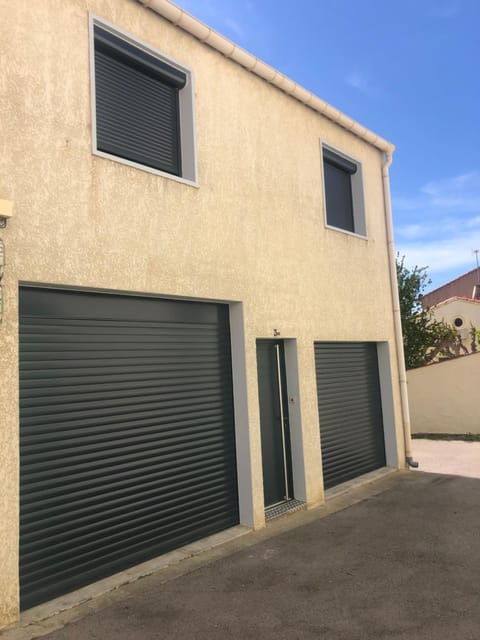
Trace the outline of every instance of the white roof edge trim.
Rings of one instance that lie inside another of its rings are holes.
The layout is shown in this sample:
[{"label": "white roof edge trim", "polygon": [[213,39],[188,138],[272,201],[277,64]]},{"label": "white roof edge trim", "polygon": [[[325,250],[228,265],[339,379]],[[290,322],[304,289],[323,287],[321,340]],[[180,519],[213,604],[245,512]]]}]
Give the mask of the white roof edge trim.
[{"label": "white roof edge trim", "polygon": [[395,146],[330,105],[311,92],[305,89],[280,72],[223,36],[169,0],[137,0],[140,4],[152,10],[175,25],[181,28],[203,42],[239,64],[246,69],[319,113],[373,146],[379,149],[389,156],[393,154]]},{"label": "white roof edge trim", "polygon": [[431,305],[430,309],[434,309],[438,307],[443,306],[455,302],[463,302],[471,304],[480,304],[480,299],[464,297],[465,296],[453,296],[449,298],[439,302],[434,305]]}]

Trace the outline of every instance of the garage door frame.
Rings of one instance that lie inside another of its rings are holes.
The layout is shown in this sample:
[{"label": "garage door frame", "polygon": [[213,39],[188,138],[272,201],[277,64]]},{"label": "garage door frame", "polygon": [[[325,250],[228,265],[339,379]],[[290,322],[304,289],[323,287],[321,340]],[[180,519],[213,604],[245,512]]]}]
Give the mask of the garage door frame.
[{"label": "garage door frame", "polygon": [[[376,358],[378,366],[379,387],[385,452],[385,467],[398,468],[398,448],[395,425],[395,409],[393,393],[392,374],[389,342],[376,342]],[[355,344],[355,342],[364,344],[369,341],[338,341],[316,340],[314,344],[323,344],[328,343],[334,345],[342,342]],[[318,392],[318,385],[317,387],[317,407],[319,408],[320,436],[322,431],[321,418],[321,413],[319,405]]]},{"label": "garage door frame", "polygon": [[248,430],[244,428],[247,411],[246,378],[245,347],[243,313],[243,303],[223,300],[198,298],[193,298],[119,290],[115,290],[21,281],[18,287],[85,293],[119,296],[129,296],[139,298],[149,298],[164,300],[219,304],[225,305],[229,309],[228,313],[230,322],[230,351],[232,370],[232,385],[234,408],[234,423],[236,446],[238,505],[240,513],[240,524],[253,526],[253,502],[251,473],[250,446]]},{"label": "garage door frame", "polygon": [[126,290],[51,283],[41,283],[33,281],[19,281],[19,287],[33,287],[41,289],[54,289],[76,292],[87,292],[116,295],[194,302],[207,302],[228,305],[229,309],[231,350],[235,432],[237,455],[237,471],[240,524],[253,529],[259,524],[255,515],[250,432],[249,428],[245,428],[249,423],[245,329],[244,312],[243,302],[221,298],[207,298],[171,295],[159,293]]}]

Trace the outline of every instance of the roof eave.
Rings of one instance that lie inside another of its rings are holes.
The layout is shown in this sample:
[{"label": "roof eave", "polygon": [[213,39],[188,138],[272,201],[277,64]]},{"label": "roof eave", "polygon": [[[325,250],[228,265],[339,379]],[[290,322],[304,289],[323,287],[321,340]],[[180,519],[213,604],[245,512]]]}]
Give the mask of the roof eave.
[{"label": "roof eave", "polygon": [[154,11],[161,16],[248,70],[319,113],[383,152],[389,156],[393,154],[395,146],[330,105],[311,92],[297,84],[289,78],[211,28],[187,12],[168,0],[136,0],[144,6]]}]

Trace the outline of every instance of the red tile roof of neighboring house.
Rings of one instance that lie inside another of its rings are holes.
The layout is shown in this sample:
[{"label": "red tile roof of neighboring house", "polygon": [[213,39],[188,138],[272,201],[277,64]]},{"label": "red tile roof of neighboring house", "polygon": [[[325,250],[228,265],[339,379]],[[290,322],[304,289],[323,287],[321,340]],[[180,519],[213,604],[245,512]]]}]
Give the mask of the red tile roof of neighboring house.
[{"label": "red tile roof of neighboring house", "polygon": [[452,297],[442,301],[433,306],[437,307],[438,306],[452,302],[457,300],[462,301],[468,302],[476,304],[480,304],[480,299],[475,299],[470,297],[456,296],[452,296]]},{"label": "red tile roof of neighboring house", "polygon": [[424,294],[422,301],[425,308],[437,305],[441,302],[455,297],[473,300],[472,299],[473,290],[475,285],[480,285],[480,278],[477,267],[472,270],[437,288],[428,293]]}]

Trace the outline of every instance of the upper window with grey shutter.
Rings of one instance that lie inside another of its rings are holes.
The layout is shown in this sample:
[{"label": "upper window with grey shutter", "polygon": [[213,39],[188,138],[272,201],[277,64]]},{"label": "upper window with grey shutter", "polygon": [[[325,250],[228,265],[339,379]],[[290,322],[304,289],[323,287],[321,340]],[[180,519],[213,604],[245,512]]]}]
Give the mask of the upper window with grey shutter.
[{"label": "upper window with grey shutter", "polygon": [[164,56],[103,24],[94,19],[92,24],[93,42],[94,134],[94,153],[150,171],[192,183],[196,181],[193,132],[193,95],[190,71],[169,60]]},{"label": "upper window with grey shutter", "polygon": [[361,165],[357,162],[342,154],[323,145],[322,150],[326,224],[330,227],[365,237],[366,233],[366,228]]}]

